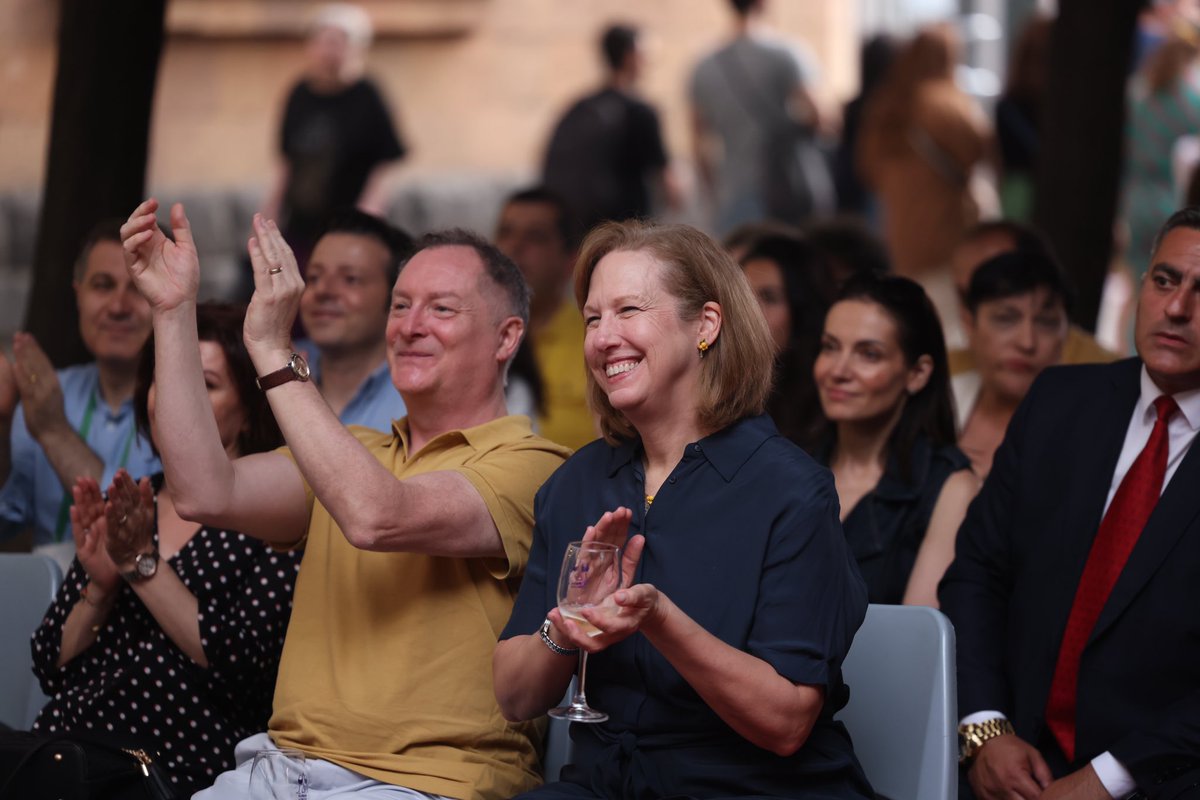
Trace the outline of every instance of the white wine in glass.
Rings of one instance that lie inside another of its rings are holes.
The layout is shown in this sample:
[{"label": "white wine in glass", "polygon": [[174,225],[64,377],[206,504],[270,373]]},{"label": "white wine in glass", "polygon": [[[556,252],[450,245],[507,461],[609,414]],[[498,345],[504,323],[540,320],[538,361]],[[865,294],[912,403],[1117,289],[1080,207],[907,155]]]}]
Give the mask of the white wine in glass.
[{"label": "white wine in glass", "polygon": [[[598,542],[572,542],[567,546],[559,579],[557,596],[560,615],[578,625],[589,636],[597,636],[602,632],[581,614],[584,609],[599,607],[621,586],[620,549],[615,545]],[[608,719],[608,714],[589,707],[585,692],[587,652],[580,649],[578,676],[574,694],[569,705],[551,709],[549,716],[574,722],[602,722]]]}]

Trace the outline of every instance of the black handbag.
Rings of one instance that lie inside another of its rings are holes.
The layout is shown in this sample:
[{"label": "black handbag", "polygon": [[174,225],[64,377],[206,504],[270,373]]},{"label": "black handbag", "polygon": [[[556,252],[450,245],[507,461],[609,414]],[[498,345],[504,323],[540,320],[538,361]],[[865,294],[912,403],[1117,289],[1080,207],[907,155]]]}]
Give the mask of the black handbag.
[{"label": "black handbag", "polygon": [[169,782],[145,750],[134,747],[123,747],[109,740],[83,733],[49,736],[13,731],[0,733],[0,800],[173,800],[174,793]]}]

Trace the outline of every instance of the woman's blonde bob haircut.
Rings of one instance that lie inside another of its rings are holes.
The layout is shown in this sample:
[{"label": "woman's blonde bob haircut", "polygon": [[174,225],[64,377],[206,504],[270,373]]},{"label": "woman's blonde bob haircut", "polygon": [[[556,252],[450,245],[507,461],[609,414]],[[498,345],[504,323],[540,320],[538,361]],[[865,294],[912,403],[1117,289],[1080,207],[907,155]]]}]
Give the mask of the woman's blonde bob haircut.
[{"label": "woman's blonde bob haircut", "polygon": [[[584,240],[574,271],[575,298],[581,311],[587,300],[591,278],[599,262],[612,252],[647,252],[659,263],[663,288],[677,300],[678,315],[685,320],[697,319],[706,302],[716,302],[722,310],[722,324],[716,341],[711,343],[700,365],[699,395],[696,399],[697,425],[706,435],[721,430],[739,419],[762,413],[772,385],[774,348],[766,322],[740,267],[714,240],[690,226],[629,221],[606,223],[594,229]],[[612,407],[589,369],[587,374],[589,403],[600,419],[602,435],[612,444],[637,437],[637,431],[624,415]]]}]

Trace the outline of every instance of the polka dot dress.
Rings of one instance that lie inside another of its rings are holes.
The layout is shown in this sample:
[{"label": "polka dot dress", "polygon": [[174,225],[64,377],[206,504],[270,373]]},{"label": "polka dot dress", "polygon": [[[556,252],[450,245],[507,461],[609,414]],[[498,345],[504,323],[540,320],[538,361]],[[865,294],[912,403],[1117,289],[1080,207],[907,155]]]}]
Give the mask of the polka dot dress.
[{"label": "polka dot dress", "polygon": [[92,646],[59,669],[55,666],[60,651],[62,627],[88,579],[77,559],[32,641],[35,670],[50,701],[38,717],[33,730],[44,733],[79,730],[110,733],[160,753],[159,763],[179,789],[210,786],[218,773],[233,767],[234,743],[268,727],[278,662],[289,617],[300,554],[274,552],[261,542],[234,532],[201,528],[169,563],[198,601],[200,634],[209,669],[199,667],[165,634],[131,588],[123,584],[114,607]]}]

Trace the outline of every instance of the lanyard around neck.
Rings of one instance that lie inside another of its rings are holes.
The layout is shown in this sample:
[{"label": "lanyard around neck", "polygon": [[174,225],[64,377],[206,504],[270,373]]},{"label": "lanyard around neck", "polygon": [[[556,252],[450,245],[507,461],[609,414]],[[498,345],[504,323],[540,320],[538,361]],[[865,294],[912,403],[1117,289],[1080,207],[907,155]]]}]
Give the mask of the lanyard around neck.
[{"label": "lanyard around neck", "polygon": [[[73,496],[71,490],[67,488],[61,501],[56,520],[55,535],[55,542],[62,542],[69,522],[69,510],[73,503]],[[93,391],[90,395],[78,433],[86,445],[97,406],[97,391]],[[131,426],[123,447],[118,468],[126,466],[136,432],[135,426]]]}]

